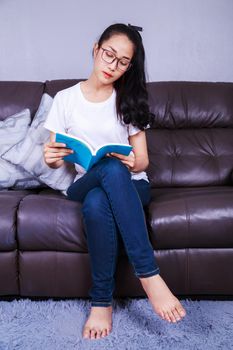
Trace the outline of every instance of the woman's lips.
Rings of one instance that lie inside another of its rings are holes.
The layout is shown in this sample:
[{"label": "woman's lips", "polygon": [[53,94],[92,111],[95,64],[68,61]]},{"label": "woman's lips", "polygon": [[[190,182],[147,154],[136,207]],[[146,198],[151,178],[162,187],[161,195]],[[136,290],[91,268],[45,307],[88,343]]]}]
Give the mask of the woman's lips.
[{"label": "woman's lips", "polygon": [[110,78],[113,76],[105,72],[103,72],[105,76],[105,77]]}]

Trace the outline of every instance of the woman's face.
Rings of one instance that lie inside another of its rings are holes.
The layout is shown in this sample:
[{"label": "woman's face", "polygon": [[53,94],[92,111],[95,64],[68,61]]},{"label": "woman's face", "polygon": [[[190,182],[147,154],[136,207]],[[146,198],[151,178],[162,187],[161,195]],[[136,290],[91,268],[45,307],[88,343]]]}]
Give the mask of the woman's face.
[{"label": "woman's face", "polygon": [[[117,34],[119,35],[114,35],[109,39],[103,42],[99,49],[97,42],[94,47],[94,71],[100,81],[104,84],[111,84],[118,79],[125,73],[124,69],[124,65],[130,62],[133,56],[134,50],[133,43],[129,40],[127,36],[122,34]],[[116,57],[122,60],[119,63],[116,58],[112,63],[106,62],[103,57],[108,60],[112,58]],[[102,49],[109,50],[104,52],[105,51]]]}]

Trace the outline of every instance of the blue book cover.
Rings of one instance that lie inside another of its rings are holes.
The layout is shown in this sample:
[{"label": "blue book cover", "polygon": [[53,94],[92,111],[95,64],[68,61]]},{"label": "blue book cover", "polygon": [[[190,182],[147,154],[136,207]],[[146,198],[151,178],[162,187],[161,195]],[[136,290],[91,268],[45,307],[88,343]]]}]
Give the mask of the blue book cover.
[{"label": "blue book cover", "polygon": [[79,164],[87,171],[108,153],[113,152],[128,156],[133,147],[128,144],[122,144],[112,143],[104,144],[94,150],[87,142],[83,140],[72,135],[67,134],[63,133],[56,133],[55,141],[66,144],[66,147],[72,149],[74,153],[64,157],[63,159],[66,161]]}]

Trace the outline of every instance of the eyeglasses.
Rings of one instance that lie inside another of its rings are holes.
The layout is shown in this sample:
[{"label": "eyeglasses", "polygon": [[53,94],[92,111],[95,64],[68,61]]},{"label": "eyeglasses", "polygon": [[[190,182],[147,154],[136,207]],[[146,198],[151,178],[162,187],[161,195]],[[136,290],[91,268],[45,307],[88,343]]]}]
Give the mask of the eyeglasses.
[{"label": "eyeglasses", "polygon": [[103,48],[101,46],[102,52],[102,58],[105,62],[110,64],[117,60],[117,68],[121,71],[125,71],[129,70],[132,65],[132,64],[128,59],[120,58],[122,59],[117,58],[115,54],[111,51]]}]

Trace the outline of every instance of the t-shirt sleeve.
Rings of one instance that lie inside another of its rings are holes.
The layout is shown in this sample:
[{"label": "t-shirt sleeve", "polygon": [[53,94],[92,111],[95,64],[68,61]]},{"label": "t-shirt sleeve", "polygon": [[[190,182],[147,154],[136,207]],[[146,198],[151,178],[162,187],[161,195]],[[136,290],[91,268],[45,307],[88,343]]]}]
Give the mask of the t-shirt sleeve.
[{"label": "t-shirt sleeve", "polygon": [[[141,131],[143,131],[137,127],[132,125],[133,124],[129,124],[128,127],[128,135],[131,136],[132,136],[140,132]],[[149,123],[144,129],[144,130],[150,127]]]},{"label": "t-shirt sleeve", "polygon": [[61,132],[65,133],[66,128],[65,117],[65,112],[64,103],[63,103],[61,94],[58,92],[54,98],[52,106],[47,116],[46,120],[44,124],[44,128],[56,133],[57,132]]},{"label": "t-shirt sleeve", "polygon": [[128,126],[128,135],[131,136],[135,135],[136,134],[141,131],[138,127],[134,126],[130,123]]}]

